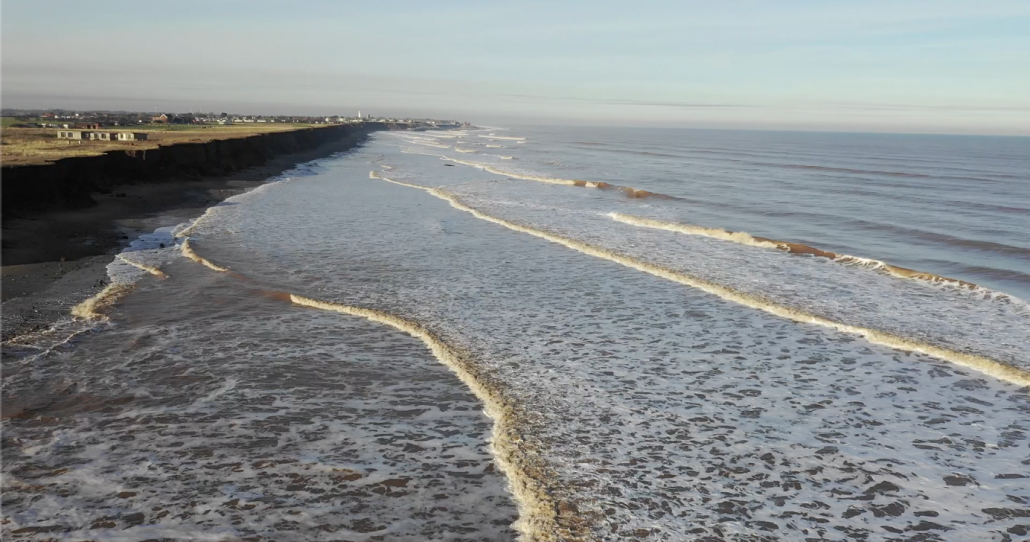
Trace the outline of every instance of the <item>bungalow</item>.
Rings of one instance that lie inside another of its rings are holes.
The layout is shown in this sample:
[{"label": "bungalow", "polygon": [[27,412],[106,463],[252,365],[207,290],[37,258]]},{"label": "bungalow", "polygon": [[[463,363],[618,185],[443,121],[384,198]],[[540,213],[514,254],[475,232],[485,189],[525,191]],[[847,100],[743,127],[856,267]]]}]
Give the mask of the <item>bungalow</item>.
[{"label": "bungalow", "polygon": [[58,139],[76,140],[107,141],[140,141],[148,139],[148,133],[120,132],[92,131],[70,130],[59,130],[57,134]]},{"label": "bungalow", "polygon": [[62,130],[58,132],[57,138],[60,139],[79,140],[86,139],[91,139],[92,132],[87,131],[75,130]]}]

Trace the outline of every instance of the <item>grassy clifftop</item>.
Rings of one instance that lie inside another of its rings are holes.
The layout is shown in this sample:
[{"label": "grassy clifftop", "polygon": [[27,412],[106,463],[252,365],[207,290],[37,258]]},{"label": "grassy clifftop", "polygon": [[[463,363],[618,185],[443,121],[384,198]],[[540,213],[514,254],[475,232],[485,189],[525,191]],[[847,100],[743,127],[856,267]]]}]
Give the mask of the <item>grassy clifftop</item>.
[{"label": "grassy clifftop", "polygon": [[70,141],[57,138],[58,128],[12,128],[5,117],[0,139],[0,158],[4,166],[37,165],[71,157],[97,156],[109,151],[126,150],[145,150],[182,143],[204,143],[216,140],[244,138],[260,134],[284,132],[307,128],[333,126],[329,125],[274,123],[249,123],[241,125],[150,125],[101,128],[97,131],[127,131],[148,133],[148,140],[127,142],[109,141]]}]

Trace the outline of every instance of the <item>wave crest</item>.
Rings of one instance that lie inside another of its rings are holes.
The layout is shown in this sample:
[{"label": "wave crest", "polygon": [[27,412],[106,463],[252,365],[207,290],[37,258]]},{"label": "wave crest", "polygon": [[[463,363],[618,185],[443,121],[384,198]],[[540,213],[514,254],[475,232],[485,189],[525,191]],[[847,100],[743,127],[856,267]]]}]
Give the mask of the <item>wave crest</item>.
[{"label": "wave crest", "polygon": [[[799,322],[821,325],[846,333],[859,335],[874,343],[905,351],[923,353],[959,365],[974,369],[996,378],[1022,386],[1030,386],[1030,372],[997,361],[980,355],[967,353],[903,337],[879,330],[852,325],[810,313],[679,271],[637,259],[630,256],[568,237],[489,215],[464,203],[458,196],[440,188],[427,189],[418,187],[448,202],[452,207],[471,214],[477,218],[503,226],[509,229],[541,238],[589,255],[615,262],[628,267],[695,288],[731,301]],[[756,237],[760,241],[772,241]]]},{"label": "wave crest", "polygon": [[[608,215],[616,221],[636,226],[660,229],[693,235],[705,236],[757,247],[778,249],[789,253],[809,255],[829,259],[838,263],[873,269],[900,278],[918,280],[939,284],[945,284],[970,289],[985,289],[970,282],[921,271],[900,267],[878,260],[836,253],[801,244],[753,236],[745,232],[731,232],[725,230],[687,224],[663,221],[613,212]],[[999,292],[988,292],[997,297],[1009,297]]]}]

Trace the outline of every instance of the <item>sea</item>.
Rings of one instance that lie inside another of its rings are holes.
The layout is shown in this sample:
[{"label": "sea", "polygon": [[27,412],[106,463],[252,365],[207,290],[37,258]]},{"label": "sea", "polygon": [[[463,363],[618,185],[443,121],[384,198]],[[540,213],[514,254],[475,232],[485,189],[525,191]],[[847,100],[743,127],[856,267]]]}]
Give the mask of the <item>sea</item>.
[{"label": "sea", "polygon": [[245,194],[225,200],[194,221],[168,226],[134,240],[108,267],[111,285],[51,329],[4,343],[3,536],[4,540],[339,540],[362,541],[602,540],[813,541],[833,540],[1008,541],[1030,534],[1030,190],[1030,138],[528,126],[379,132],[353,151],[306,163]]}]

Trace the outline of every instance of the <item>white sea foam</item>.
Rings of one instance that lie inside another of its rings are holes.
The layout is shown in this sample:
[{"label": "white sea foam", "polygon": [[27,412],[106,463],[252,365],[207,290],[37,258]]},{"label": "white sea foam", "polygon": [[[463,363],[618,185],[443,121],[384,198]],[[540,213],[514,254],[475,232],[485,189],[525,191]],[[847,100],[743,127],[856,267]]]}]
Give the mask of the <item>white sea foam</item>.
[{"label": "white sea foam", "polygon": [[[347,168],[290,196],[304,200],[307,225],[325,233],[318,246],[333,246],[333,257],[312,258],[287,231],[269,231],[261,209],[281,204],[272,199],[238,218],[247,222],[232,244],[205,245],[233,268],[248,262],[260,281],[317,289],[318,297],[352,299],[430,326],[444,340],[467,352],[515,398],[538,415],[521,428],[526,449],[547,450],[541,457],[555,474],[543,482],[558,505],[578,512],[557,519],[586,522],[592,533],[648,529],[656,539],[676,540],[733,530],[756,537],[774,526],[782,536],[842,528],[871,536],[885,526],[909,528],[931,520],[966,539],[990,538],[1015,524],[1013,519],[997,521],[980,510],[1008,507],[1006,494],[1030,497],[1015,478],[994,478],[1018,471],[1024,454],[1007,440],[1005,426],[1027,422],[1026,396],[1017,387],[918,353],[901,353],[846,333],[795,322],[722,301],[671,281],[505,228],[482,228],[485,223],[430,196],[439,184],[510,222],[516,217],[536,229],[550,228],[644,258],[670,238],[695,261],[715,258],[726,271],[741,272],[740,249],[724,241],[620,225],[589,205],[611,206],[614,200],[556,186],[493,178],[473,168],[442,168],[429,157],[396,154],[389,182],[368,181],[368,169]],[[849,273],[898,286],[911,283],[827,262],[812,272],[834,270],[833,280],[849,280]],[[788,267],[800,258],[775,251],[758,251]],[[955,487],[944,479],[956,473],[978,482]],[[301,270],[315,282],[297,282],[284,269]],[[898,502],[898,517],[875,512]],[[347,193],[346,201],[331,198],[334,189]],[[384,268],[383,260],[405,263]],[[807,267],[818,260],[799,259]]]},{"label": "white sea foam", "polygon": [[[92,388],[90,394],[124,398],[93,378],[147,400],[170,399],[170,404],[123,407],[132,414],[109,423],[103,408],[66,426],[4,425],[17,447],[5,450],[4,495],[37,495],[29,485],[46,483],[41,501],[13,500],[9,530],[34,524],[20,503],[52,517],[82,509],[83,527],[104,516],[116,526],[87,531],[90,538],[121,536],[136,510],[151,524],[243,537],[257,531],[281,540],[324,537],[420,539],[464,524],[478,540],[511,535],[485,518],[505,504],[500,481],[482,450],[490,431],[469,397],[437,407],[458,381],[427,378],[421,371],[433,366],[421,344],[384,328],[328,312],[300,309],[278,299],[274,292],[297,292],[308,299],[339,300],[418,324],[459,354],[510,404],[523,405],[512,453],[538,467],[520,475],[544,487],[554,522],[550,531],[526,531],[527,538],[552,539],[848,538],[877,539],[887,528],[957,540],[1004,540],[1020,529],[1021,502],[1030,502],[1024,466],[1030,410],[1026,389],[918,352],[888,348],[855,334],[782,317],[705,293],[739,294],[741,299],[856,325],[887,327],[893,336],[946,341],[945,348],[1018,360],[1026,354],[1027,314],[1017,303],[979,300],[978,293],[895,279],[862,262],[847,265],[734,243],[730,239],[617,223],[607,213],[638,216],[665,206],[490,173],[484,168],[443,167],[430,148],[416,152],[392,134],[381,134],[352,158],[328,164],[321,174],[283,190],[267,190],[213,213],[194,230],[198,256],[252,277],[246,282],[177,260],[169,279],[135,295],[167,295],[170,308],[195,295],[190,312],[120,325],[108,346],[119,354],[54,360]],[[35,482],[10,475],[11,455],[47,468]],[[378,152],[393,169],[370,173],[365,160]],[[532,146],[515,155],[538,176]],[[270,295],[283,307],[253,306]],[[118,510],[98,509],[96,503],[118,503]],[[385,483],[411,477],[405,488]],[[452,484],[437,501],[438,484]],[[108,360],[100,371],[90,360]]]}]

